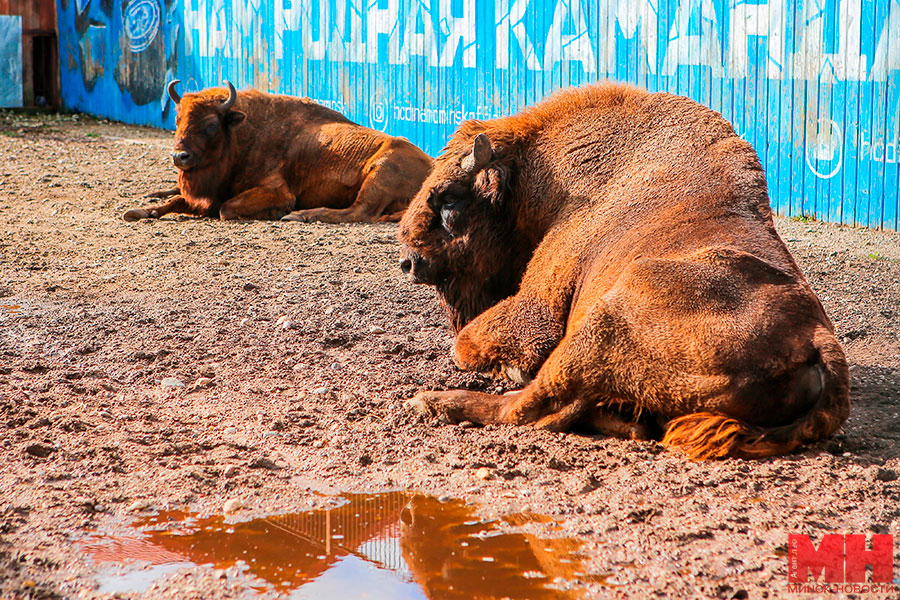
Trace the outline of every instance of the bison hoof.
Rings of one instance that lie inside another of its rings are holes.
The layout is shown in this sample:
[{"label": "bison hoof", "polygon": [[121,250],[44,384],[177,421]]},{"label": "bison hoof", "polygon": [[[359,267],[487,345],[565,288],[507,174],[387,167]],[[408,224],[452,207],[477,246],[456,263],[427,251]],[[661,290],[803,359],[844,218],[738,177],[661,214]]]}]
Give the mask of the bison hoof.
[{"label": "bison hoof", "polygon": [[460,398],[466,393],[457,390],[443,392],[437,391],[423,391],[405,402],[406,406],[417,413],[431,417],[437,417],[440,422],[446,424],[454,424],[466,419],[461,410]]},{"label": "bison hoof", "polygon": [[309,220],[307,218],[301,215],[296,212],[292,212],[282,217],[280,220],[283,221],[307,222]]},{"label": "bison hoof", "polygon": [[418,395],[405,401],[405,406],[409,409],[416,413],[428,416],[434,416],[435,412],[424,398],[421,398],[422,394],[418,394]]},{"label": "bison hoof", "polygon": [[518,385],[523,386],[528,385],[531,381],[531,379],[521,368],[512,366],[503,366],[503,374],[510,380]]},{"label": "bison hoof", "polygon": [[131,209],[124,214],[123,217],[124,220],[129,222],[136,221],[147,218],[151,218],[154,216],[151,212],[144,209]]},{"label": "bison hoof", "polygon": [[412,398],[407,400],[404,405],[416,413],[431,417],[437,416],[441,423],[454,423],[445,410],[441,410],[440,399],[435,392],[421,392]]}]

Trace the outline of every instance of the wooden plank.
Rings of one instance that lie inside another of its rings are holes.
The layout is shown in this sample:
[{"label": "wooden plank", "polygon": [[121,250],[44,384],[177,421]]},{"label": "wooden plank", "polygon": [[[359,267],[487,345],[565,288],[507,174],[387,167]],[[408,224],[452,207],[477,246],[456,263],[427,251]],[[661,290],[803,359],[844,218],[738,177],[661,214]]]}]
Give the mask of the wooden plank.
[{"label": "wooden plank", "polygon": [[[760,68],[762,76],[766,77],[766,126],[765,151],[763,157],[763,164],[766,170],[770,200],[773,210],[782,215],[787,213],[788,203],[782,190],[783,181],[780,176],[781,156],[780,152],[782,132],[780,125],[781,99],[780,79],[768,78],[769,63],[774,60],[769,51],[769,39],[766,38],[765,58]],[[763,17],[768,25],[768,30],[772,36],[775,28],[783,25],[773,21],[781,16],[768,5]]]},{"label": "wooden plank", "polygon": [[[872,93],[872,103],[870,139],[871,148],[869,153],[870,187],[870,196],[867,226],[874,228],[881,228],[883,223],[885,199],[885,164],[883,158],[877,150],[879,143],[883,146],[886,132],[887,85],[874,85]],[[894,14],[900,15],[890,8],[892,3],[885,3],[883,14],[884,31],[890,31],[890,21]]]},{"label": "wooden plank", "polygon": [[39,21],[36,9],[37,8],[34,2],[21,2],[20,8],[27,24],[24,28],[31,30],[39,28]]},{"label": "wooden plank", "polygon": [[36,0],[32,3],[35,9],[35,27],[42,30],[51,30],[55,28],[55,0]]},{"label": "wooden plank", "polygon": [[[817,219],[840,223],[840,199],[842,176],[843,131],[842,126],[844,105],[841,93],[843,86],[843,81],[833,81],[820,86],[826,99],[820,114],[823,124],[829,131],[830,139],[833,146],[836,165],[824,175],[831,175],[819,180],[819,196],[825,205],[817,211]],[[825,50],[836,57],[830,68],[826,66],[820,76],[824,79],[830,70],[835,70],[835,77],[841,57],[839,53],[840,46],[841,24],[836,19],[832,19],[833,26],[824,28]]]},{"label": "wooden plank", "polygon": [[[883,193],[881,229],[898,230],[898,202],[900,202],[900,175],[898,171],[900,160],[900,81],[895,78],[888,78],[884,85],[883,95],[885,102],[883,137],[883,150],[881,163],[883,167]],[[888,56],[900,56],[900,40],[890,32],[900,31],[900,4],[896,3],[891,6],[887,31],[889,47]]]},{"label": "wooden plank", "polygon": [[[857,175],[858,194],[855,200],[855,222],[865,227],[869,226],[869,204],[871,196],[872,182],[871,178],[872,174],[870,161],[861,156],[858,164]],[[860,108],[859,131],[860,136],[868,136],[871,140],[872,122],[873,97],[872,90],[874,86],[859,86],[859,104]],[[865,151],[860,142],[860,154]]]},{"label": "wooden plank", "polygon": [[802,175],[805,169],[803,154],[802,104],[797,104],[800,97],[801,90],[796,77],[796,61],[794,57],[796,52],[800,27],[802,26],[802,13],[796,2],[786,5],[790,15],[786,37],[787,42],[785,64],[785,78],[783,98],[785,102],[790,108],[788,117],[783,121],[789,128],[789,145],[784,158],[788,163],[786,169],[782,169],[788,173],[790,200],[789,214],[793,216],[802,216],[802,191],[801,187]]}]

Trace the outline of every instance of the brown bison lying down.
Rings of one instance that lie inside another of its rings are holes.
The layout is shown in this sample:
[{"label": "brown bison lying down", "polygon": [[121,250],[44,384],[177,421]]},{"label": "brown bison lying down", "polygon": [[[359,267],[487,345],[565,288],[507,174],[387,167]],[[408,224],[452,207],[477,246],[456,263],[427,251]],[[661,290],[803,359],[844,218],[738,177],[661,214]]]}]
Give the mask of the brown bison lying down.
[{"label": "brown bison lying down", "polygon": [[177,189],[151,193],[152,197],[169,199],[164,205],[127,211],[123,217],[126,221],[159,217],[172,212],[215,217],[225,220],[267,219],[336,222],[398,220],[430,170],[432,160],[412,143],[355,124],[340,114],[306,99],[248,91],[237,92],[228,81],[227,89],[215,88],[178,97],[172,81],[167,90],[178,106],[173,161],[179,172]]},{"label": "brown bison lying down", "polygon": [[402,268],[415,282],[435,285],[456,330],[455,361],[461,369],[500,372],[527,385],[520,391],[500,396],[463,390],[420,393],[408,403],[418,410],[452,421],[527,424],[559,431],[581,426],[631,438],[648,438],[664,432],[663,443],[680,447],[694,458],[772,456],[833,434],[849,415],[848,366],[822,306],[774,229],[763,170],[753,148],[718,114],[686,98],[607,84],[564,92],[513,117],[462,123],[401,222]]}]

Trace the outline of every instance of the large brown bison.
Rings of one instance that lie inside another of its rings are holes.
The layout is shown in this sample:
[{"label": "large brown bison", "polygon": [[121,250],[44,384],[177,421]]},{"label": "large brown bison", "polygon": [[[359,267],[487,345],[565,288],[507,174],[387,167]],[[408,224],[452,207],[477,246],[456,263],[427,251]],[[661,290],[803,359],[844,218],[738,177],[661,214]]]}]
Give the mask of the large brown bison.
[{"label": "large brown bison", "polygon": [[126,221],[159,217],[172,212],[215,217],[225,220],[276,219],[338,223],[398,220],[430,170],[432,160],[409,141],[357,125],[339,113],[306,99],[262,93],[254,90],[236,92],[231,83],[225,81],[227,88],[215,88],[179,97],[172,81],[167,90],[178,106],[173,161],[178,170],[178,188],[154,193],[149,196],[168,199],[164,205],[128,210],[123,217]]},{"label": "large brown bison", "polygon": [[849,380],[846,359],[823,308],[774,228],[763,170],[754,151],[719,114],[685,98],[609,83],[564,92],[513,117],[462,123],[400,223],[401,267],[415,282],[435,285],[456,330],[455,361],[461,369],[500,372],[527,385],[520,391],[501,396],[464,390],[421,393],[408,402],[413,408],[452,421],[525,424],[560,431],[579,425],[622,436],[645,438],[664,432],[663,442],[699,459],[730,456],[752,457],[781,454],[834,433],[849,415]]}]

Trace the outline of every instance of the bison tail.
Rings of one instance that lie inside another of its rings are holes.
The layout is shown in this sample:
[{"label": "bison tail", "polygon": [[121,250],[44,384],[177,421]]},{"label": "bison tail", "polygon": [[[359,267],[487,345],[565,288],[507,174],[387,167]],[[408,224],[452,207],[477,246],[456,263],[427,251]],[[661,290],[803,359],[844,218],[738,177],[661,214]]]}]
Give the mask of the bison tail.
[{"label": "bison tail", "polygon": [[801,444],[798,439],[787,439],[778,441],[765,439],[764,430],[727,416],[706,412],[699,412],[679,417],[670,421],[662,441],[665,446],[677,447],[694,460],[706,460],[730,457],[740,457],[744,458],[761,457],[783,454],[791,451]]},{"label": "bison tail", "polygon": [[831,436],[843,423],[849,414],[849,376],[847,363],[841,347],[830,331],[820,327],[813,340],[819,356],[818,361],[800,372],[793,382],[789,400],[800,401],[811,407],[794,421],[785,425],[773,427],[759,427],[725,415],[706,412],[689,414],[670,420],[662,442],[666,445],[679,448],[696,461],[728,457],[757,458],[788,453],[801,446]]}]

